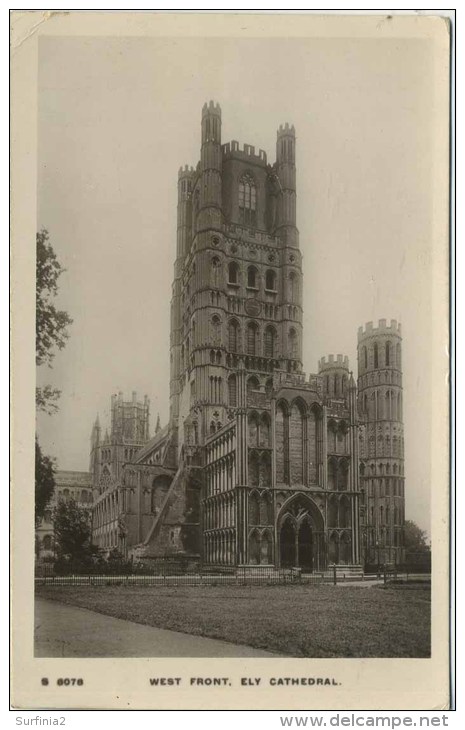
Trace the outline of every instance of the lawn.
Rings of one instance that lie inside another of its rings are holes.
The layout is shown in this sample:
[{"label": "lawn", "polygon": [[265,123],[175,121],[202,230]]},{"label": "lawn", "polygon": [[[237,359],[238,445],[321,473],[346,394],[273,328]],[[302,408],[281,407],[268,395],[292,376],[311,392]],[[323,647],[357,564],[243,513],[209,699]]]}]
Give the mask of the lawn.
[{"label": "lawn", "polygon": [[164,587],[121,586],[37,587],[38,596],[89,609],[100,613],[149,625],[256,647],[297,657],[430,657],[430,591],[425,587],[385,588],[381,587],[295,586],[217,586]]}]

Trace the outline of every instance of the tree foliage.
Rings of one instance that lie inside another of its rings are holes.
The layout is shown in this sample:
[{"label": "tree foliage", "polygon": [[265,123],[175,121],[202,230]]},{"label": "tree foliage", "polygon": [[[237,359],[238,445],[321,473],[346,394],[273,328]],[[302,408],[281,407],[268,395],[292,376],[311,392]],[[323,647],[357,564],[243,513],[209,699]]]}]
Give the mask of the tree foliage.
[{"label": "tree foliage", "polygon": [[57,560],[56,567],[58,572],[79,572],[91,566],[98,552],[97,548],[91,544],[91,527],[89,511],[80,507],[73,499],[66,502],[60,501],[54,511],[53,519]]},{"label": "tree foliage", "polygon": [[[40,366],[45,364],[50,367],[57,350],[63,349],[69,336],[68,326],[72,324],[72,320],[67,312],[56,308],[54,300],[58,292],[58,279],[64,271],[49,240],[49,233],[43,228],[36,236],[36,365]],[[57,410],[57,401],[60,395],[60,391],[50,386],[36,389],[36,404],[38,409],[51,413]]]},{"label": "tree foliage", "polygon": [[429,551],[430,547],[428,543],[427,533],[423,530],[414,522],[410,520],[406,520],[404,524],[404,546],[407,552],[424,552]]},{"label": "tree foliage", "polygon": [[43,518],[45,509],[53,494],[55,487],[55,467],[54,460],[47,456],[43,455],[36,437],[35,448],[35,517],[37,522]]}]

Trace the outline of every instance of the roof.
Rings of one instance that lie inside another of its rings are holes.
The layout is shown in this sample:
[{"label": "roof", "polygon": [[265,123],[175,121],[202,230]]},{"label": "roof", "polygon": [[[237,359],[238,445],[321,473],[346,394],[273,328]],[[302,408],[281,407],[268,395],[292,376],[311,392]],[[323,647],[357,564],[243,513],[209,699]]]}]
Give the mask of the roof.
[{"label": "roof", "polygon": [[169,425],[167,424],[150,440],[136,453],[135,460],[138,462],[149,454],[155,449],[167,438],[169,430]]},{"label": "roof", "polygon": [[89,472],[73,471],[57,470],[55,473],[55,482],[57,486],[91,486],[91,475]]}]

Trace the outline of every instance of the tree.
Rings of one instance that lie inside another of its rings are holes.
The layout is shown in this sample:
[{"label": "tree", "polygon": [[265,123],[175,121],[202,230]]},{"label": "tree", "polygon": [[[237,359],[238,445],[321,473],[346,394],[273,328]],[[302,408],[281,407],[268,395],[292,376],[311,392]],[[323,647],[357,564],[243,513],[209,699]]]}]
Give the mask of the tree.
[{"label": "tree", "polygon": [[[57,349],[63,349],[69,336],[67,327],[73,323],[67,312],[57,309],[53,301],[58,292],[58,279],[64,271],[49,240],[49,233],[43,228],[36,236],[36,366],[47,364],[50,368]],[[36,405],[38,409],[50,413],[57,411],[57,401],[60,396],[60,391],[47,384],[44,388],[36,388]]]},{"label": "tree", "polygon": [[[43,228],[36,236],[36,366],[46,365],[50,367],[55,354],[55,348],[62,349],[69,335],[67,328],[73,321],[66,312],[56,309],[53,300],[58,292],[58,278],[64,270],[58,261],[57,257],[49,241],[49,233]],[[52,496],[55,487],[54,472],[54,460],[47,456],[43,455],[36,435],[35,454],[35,514],[37,523],[43,516],[45,508]],[[36,388],[36,408],[50,414],[58,410],[57,401],[61,392],[50,385]]]},{"label": "tree", "polygon": [[72,499],[66,502],[60,501],[54,511],[53,518],[57,559],[56,566],[59,572],[79,572],[92,566],[99,550],[91,542],[91,528],[89,512],[81,507]]},{"label": "tree", "polygon": [[404,546],[407,552],[426,552],[430,550],[426,531],[422,530],[416,523],[410,520],[406,520],[404,524]]},{"label": "tree", "polygon": [[53,494],[55,487],[55,481],[54,477],[55,471],[55,467],[54,460],[49,457],[43,455],[36,436],[35,447],[35,511],[36,525],[43,518],[45,509]]}]

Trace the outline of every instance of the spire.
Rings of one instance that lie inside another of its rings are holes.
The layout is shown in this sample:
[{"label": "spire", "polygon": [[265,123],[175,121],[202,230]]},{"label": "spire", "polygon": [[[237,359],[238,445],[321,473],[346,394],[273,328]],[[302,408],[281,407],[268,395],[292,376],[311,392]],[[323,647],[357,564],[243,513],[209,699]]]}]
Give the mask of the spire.
[{"label": "spire", "polygon": [[356,389],[356,384],[353,375],[353,371],[350,371],[349,376],[349,388],[352,389]]},{"label": "spire", "polygon": [[157,420],[156,424],[155,433],[156,434],[161,430],[160,417],[158,413],[157,415]]}]

